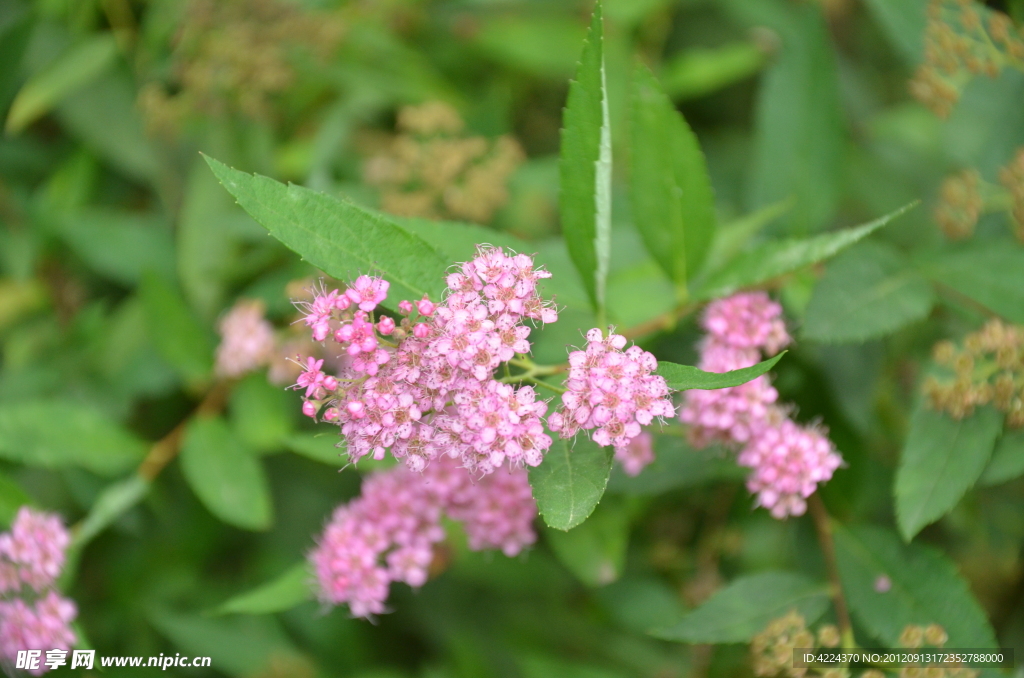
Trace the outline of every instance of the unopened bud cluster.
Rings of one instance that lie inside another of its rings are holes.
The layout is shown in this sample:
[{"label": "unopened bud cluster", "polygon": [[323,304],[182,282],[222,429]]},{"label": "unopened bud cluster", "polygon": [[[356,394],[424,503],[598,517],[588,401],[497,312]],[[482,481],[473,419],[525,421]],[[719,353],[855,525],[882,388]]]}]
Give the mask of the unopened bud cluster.
[{"label": "unopened bud cluster", "polygon": [[317,546],[309,556],[316,575],[321,600],[332,605],[347,604],[353,616],[364,617],[384,613],[391,582],[403,582],[417,589],[426,582],[437,544],[445,539],[444,518],[461,523],[466,533],[471,550],[500,549],[511,558],[537,539],[531,524],[538,514],[525,470],[506,467],[480,479],[475,478],[454,460],[443,457],[418,474],[402,466],[372,474],[364,480],[361,496],[336,509]]},{"label": "unopened bud cluster", "polygon": [[339,43],[346,27],[338,14],[300,9],[300,4],[281,0],[192,0],[184,13],[185,19],[175,38],[172,59],[172,78],[168,85],[152,82],[142,89],[139,102],[151,128],[162,131],[175,131],[183,120],[201,111],[208,115],[238,114],[261,119],[269,118],[274,108],[274,97],[286,91],[297,79],[290,53],[302,49],[322,59],[331,54]]},{"label": "unopened bud cluster", "polygon": [[940,199],[934,213],[936,220],[944,234],[952,240],[962,240],[972,236],[983,208],[983,202],[979,188],[980,176],[976,170],[964,170],[946,178],[940,187]]},{"label": "unopened bud cluster", "polygon": [[[924,626],[911,624],[906,626],[901,632],[898,641],[899,647],[908,649],[931,648],[942,648],[948,640],[948,635],[943,627],[935,623]],[[977,678],[979,671],[961,667],[949,667],[925,665],[912,663],[902,667],[899,672],[899,678]]]},{"label": "unopened bud cluster", "polygon": [[1006,65],[1024,70],[1024,37],[1007,15],[991,10],[972,0],[931,0],[928,9],[928,21],[925,36],[924,62],[918,69],[910,85],[912,95],[942,117],[947,117],[958,100],[963,88],[972,77],[981,74],[995,78]]},{"label": "unopened bud cluster", "polygon": [[1009,191],[1011,198],[1011,210],[1010,214],[1013,225],[1014,233],[1018,240],[1024,243],[1024,146],[1017,150],[1013,159],[1004,167],[1000,169],[999,176],[1000,183]]},{"label": "unopened bud cluster", "polygon": [[406,107],[398,113],[398,134],[388,142],[385,149],[368,160],[364,168],[364,180],[381,191],[381,208],[395,215],[458,219],[484,223],[490,221],[494,214],[508,199],[506,184],[510,176],[525,157],[520,145],[511,136],[502,136],[492,141],[480,136],[463,135],[464,123],[455,110],[442,102],[429,102],[418,106]]},{"label": "unopened bud cluster", "polygon": [[[10,531],[0,534],[0,661],[14,662],[19,651],[49,649],[71,650],[77,638],[70,625],[77,615],[75,603],[60,595],[54,585],[63,569],[70,538],[59,517],[23,507],[18,511]],[[39,675],[47,670],[42,665],[34,674]]]},{"label": "unopened bud cluster", "polygon": [[[753,469],[747,481],[748,490],[757,495],[757,502],[778,519],[805,513],[807,498],[817,489],[817,485],[830,479],[843,461],[823,430],[796,424],[777,403],[778,395],[766,375],[739,386],[715,390],[688,390],[685,395],[679,419],[690,426],[690,440],[698,448],[717,442],[740,448],[738,464]],[[791,341],[781,316],[782,308],[762,292],[738,294],[710,303],[701,322],[707,333],[700,346],[700,369],[720,373],[753,366],[760,360],[762,351],[771,356]]]},{"label": "unopened bud cluster", "polygon": [[991,405],[1006,415],[1006,425],[1013,428],[1024,427],[1024,328],[1007,324],[999,320],[991,320],[978,331],[965,336],[961,348],[949,341],[940,342],[933,350],[934,361],[954,374],[952,379],[943,379],[933,376],[926,380],[924,387],[930,406],[957,419],[970,416],[978,406]]},{"label": "unopened bud cluster", "polygon": [[[794,666],[794,649],[834,648],[839,646],[841,640],[839,630],[834,625],[828,624],[820,627],[816,636],[807,626],[804,618],[796,610],[792,610],[785,616],[772,620],[766,628],[751,640],[751,651],[754,674],[760,678],[772,678],[776,676],[787,676],[791,678],[803,678],[813,671],[805,667]],[[842,678],[841,669],[828,669],[819,674],[825,678]]]}]

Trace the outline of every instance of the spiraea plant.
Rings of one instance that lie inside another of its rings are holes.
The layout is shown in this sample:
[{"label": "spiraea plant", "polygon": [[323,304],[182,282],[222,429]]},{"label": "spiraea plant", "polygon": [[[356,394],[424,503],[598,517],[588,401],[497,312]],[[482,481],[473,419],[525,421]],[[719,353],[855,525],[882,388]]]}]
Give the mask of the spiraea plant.
[{"label": "spiraea plant", "polygon": [[957,0],[644,0],[466,2],[462,0],[0,1],[0,343],[0,672],[18,677],[28,650],[54,654],[31,671],[61,670],[60,653],[96,649],[97,672],[121,675],[103,656],[211,657],[210,677],[593,678],[976,678],[1004,667],[854,662],[794,664],[794,652],[1012,647],[1024,644],[1024,485],[1024,3]]}]

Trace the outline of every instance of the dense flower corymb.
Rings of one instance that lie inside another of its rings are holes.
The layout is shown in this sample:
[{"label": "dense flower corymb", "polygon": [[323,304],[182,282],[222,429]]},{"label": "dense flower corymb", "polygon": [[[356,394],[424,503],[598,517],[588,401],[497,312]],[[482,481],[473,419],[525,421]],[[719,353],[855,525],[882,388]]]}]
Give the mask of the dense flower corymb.
[{"label": "dense flower corymb", "polygon": [[[68,533],[57,516],[22,507],[18,512],[10,531],[0,534],[0,660],[15,661],[18,651],[29,650],[70,649],[77,641],[70,625],[78,613],[74,602],[59,595],[53,587],[63,568],[70,539]],[[47,671],[45,664],[31,672],[37,675]]]},{"label": "dense flower corymb", "polygon": [[337,508],[310,557],[317,580],[320,599],[329,604],[347,604],[353,615],[365,617],[386,612],[385,604],[391,582],[403,582],[417,588],[426,582],[435,546],[446,537],[441,521],[444,516],[463,524],[472,550],[499,549],[511,557],[536,540],[531,523],[538,513],[524,469],[501,468],[477,481],[453,459],[441,457],[419,474],[402,467],[372,474],[364,481],[361,496]]},{"label": "dense flower corymb", "polygon": [[387,297],[389,283],[377,277],[359,276],[346,291],[322,289],[300,307],[316,341],[332,340],[341,346],[346,358],[338,375],[324,373],[322,360],[308,359],[295,387],[305,392],[304,413],[339,425],[353,462],[367,455],[382,459],[387,450],[417,472],[442,455],[459,459],[464,466],[484,476],[507,464],[537,466],[552,443],[541,422],[547,407],[529,386],[516,387],[496,380],[494,371],[503,363],[530,351],[530,322],[549,323],[558,320],[555,308],[539,296],[538,281],[551,276],[526,255],[511,255],[499,248],[480,247],[475,258],[447,276],[447,295],[440,304],[424,298],[414,303],[405,299],[397,304],[399,318],[373,315]]},{"label": "dense flower corymb", "polygon": [[574,437],[580,430],[593,430],[592,439],[601,446],[613,445],[620,457],[626,456],[631,441],[641,435],[641,427],[674,413],[666,380],[655,373],[657,362],[653,355],[634,345],[623,351],[627,340],[621,335],[611,334],[606,339],[596,327],[587,333],[586,349],[569,353],[569,377],[565,384],[567,392],[562,395],[562,408],[548,418],[549,427],[564,438]]},{"label": "dense flower corymb", "polygon": [[[821,430],[796,425],[778,403],[778,394],[765,375],[739,386],[716,390],[691,390],[686,393],[679,420],[689,425],[691,442],[699,448],[715,442],[741,447],[737,462],[752,469],[747,481],[748,490],[757,495],[757,503],[779,519],[806,512],[806,500],[817,488],[818,484],[829,480],[843,461],[828,438]],[[760,360],[762,351],[771,356],[791,341],[781,317],[782,309],[762,291],[735,295],[710,303],[701,322],[707,334],[700,346],[701,356],[700,369],[720,373],[752,366]]]}]

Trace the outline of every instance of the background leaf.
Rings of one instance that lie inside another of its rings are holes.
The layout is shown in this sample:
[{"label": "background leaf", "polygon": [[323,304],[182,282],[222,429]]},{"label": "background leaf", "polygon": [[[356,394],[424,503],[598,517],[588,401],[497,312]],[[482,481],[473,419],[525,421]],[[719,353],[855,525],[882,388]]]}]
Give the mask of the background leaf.
[{"label": "background leaf", "polygon": [[632,103],[630,171],[630,193],[634,220],[651,255],[679,288],[685,289],[687,281],[698,273],[707,255],[715,233],[714,199],[704,157],[696,137],[684,119],[661,90],[657,81],[646,67],[640,66],[636,69]]},{"label": "background leaf", "polygon": [[556,440],[539,466],[530,469],[530,481],[540,514],[548,526],[563,531],[572,529],[586,520],[600,501],[607,485],[612,459],[612,448],[600,447],[582,435],[574,441]]},{"label": "background leaf", "polygon": [[770,621],[794,609],[801,614],[809,625],[822,616],[829,604],[827,588],[801,575],[784,572],[765,572],[735,579],[717,592],[703,604],[672,625],[652,631],[652,635],[662,639],[693,643],[731,643],[746,642],[766,627]]},{"label": "background leaf", "polygon": [[73,466],[84,468],[100,475],[116,475],[139,463],[145,454],[146,444],[93,407],[71,401],[53,399],[3,403],[0,407],[0,458],[29,465],[50,468]]},{"label": "background leaf", "polygon": [[736,41],[712,48],[696,47],[679,53],[663,66],[660,77],[666,93],[678,100],[701,96],[728,86],[752,76],[763,68],[768,56],[765,50],[754,42]]},{"label": "background leaf", "polygon": [[150,490],[150,482],[138,475],[134,474],[125,480],[119,481],[105,488],[94,502],[88,513],[73,536],[73,547],[81,548],[143,499]]},{"label": "background leaf", "polygon": [[613,468],[608,485],[608,492],[636,495],[659,495],[676,489],[694,487],[718,481],[735,482],[743,480],[748,474],[747,470],[738,466],[723,448],[715,446],[699,449],[691,448],[683,436],[662,434],[654,432],[655,460],[636,476],[630,476],[624,473],[618,464]]},{"label": "background leaf", "polygon": [[[997,648],[998,644],[984,613],[951,562],[932,548],[915,544],[903,544],[896,535],[879,528],[864,526],[844,527],[836,524],[835,537],[838,565],[843,587],[852,613],[860,624],[889,647],[897,647],[900,633],[908,625],[937,623],[945,629],[949,637],[947,647]],[[881,592],[875,587],[880,577],[885,577],[890,589]]]},{"label": "background leaf", "polygon": [[1003,416],[992,408],[984,407],[977,409],[974,414],[959,421],[921,405],[912,417],[895,482],[894,490],[897,516],[901,534],[908,541],[926,525],[938,519],[952,509],[963,495],[979,478],[991,456],[995,442],[1001,431]]},{"label": "background leaf", "polygon": [[117,53],[117,46],[112,33],[99,33],[70,48],[45,69],[32,76],[19,91],[7,115],[5,130],[8,134],[18,133],[68,95],[86,86],[113,64]]},{"label": "background leaf", "polygon": [[292,452],[323,463],[338,467],[344,467],[350,463],[344,447],[338,447],[339,443],[344,441],[337,434],[328,432],[319,434],[296,433],[287,437],[284,442],[285,446]]},{"label": "background leaf", "polygon": [[940,286],[946,286],[970,298],[1014,323],[1024,323],[1024,247],[1017,244],[994,241],[968,243],[946,252],[923,264],[926,274]]},{"label": "background leaf", "polygon": [[611,137],[603,47],[603,25],[600,2],[598,0],[575,78],[570,84],[567,103],[564,112],[560,164],[560,208],[562,228],[568,249],[592,303],[601,316],[605,303],[605,282],[609,268],[611,227]]},{"label": "background leaf", "polygon": [[574,529],[567,531],[548,529],[545,534],[546,539],[559,559],[582,583],[593,587],[604,586],[618,579],[624,566],[629,536],[629,516],[621,502],[605,499],[588,520]]},{"label": "background leaf", "polygon": [[292,431],[298,402],[289,391],[269,383],[266,376],[262,371],[248,375],[236,384],[232,390],[228,406],[232,428],[240,439],[254,450],[265,452],[281,449],[285,439]]},{"label": "background leaf", "polygon": [[304,561],[293,566],[274,579],[252,590],[234,597],[216,608],[217,614],[266,614],[285,611],[311,599],[314,595],[311,586],[313,576],[309,570],[309,564]]},{"label": "background leaf", "polygon": [[746,383],[770,371],[787,351],[783,351],[775,356],[750,367],[723,373],[710,373],[688,365],[682,365],[660,361],[656,373],[665,378],[669,388],[681,391],[691,389],[711,390],[736,386]]},{"label": "background leaf", "polygon": [[936,301],[930,285],[897,250],[883,243],[865,242],[841,254],[829,265],[825,275],[816,285],[804,317],[803,336],[808,339],[829,342],[861,341],[886,335],[927,316]]},{"label": "background leaf", "polygon": [[191,381],[201,381],[207,378],[212,368],[214,343],[210,333],[198,320],[176,288],[157,274],[149,273],[143,277],[139,292],[145,315],[147,332],[160,355],[185,379]]},{"label": "background leaf", "polygon": [[389,299],[418,299],[426,294],[439,301],[444,285],[445,270],[449,264],[432,246],[394,223],[345,201],[295,185],[286,186],[269,178],[240,172],[207,157],[207,161],[216,176],[247,212],[286,245],[312,264],[335,278],[348,280],[361,273],[379,273],[392,284]]},{"label": "background leaf", "polygon": [[728,295],[743,287],[754,286],[813,263],[828,259],[861,240],[918,204],[912,203],[882,217],[860,226],[804,239],[789,239],[768,242],[735,257],[721,268],[709,274],[706,279],[700,282],[694,294],[697,298],[708,299]]},{"label": "background leaf", "polygon": [[979,481],[983,485],[993,485],[1011,480],[1024,474],[1024,429],[1006,430],[996,443],[992,456]]},{"label": "background leaf", "polygon": [[267,480],[259,460],[250,453],[220,418],[200,417],[193,420],[186,430],[180,453],[181,467],[187,481],[203,504],[216,516],[227,523],[249,530],[267,530],[272,522],[272,504]]},{"label": "background leaf", "polygon": [[786,233],[800,235],[824,229],[830,222],[840,194],[846,133],[843,118],[836,58],[820,6],[789,5],[786,12],[773,12],[768,3],[736,3],[755,22],[765,22],[778,32],[783,42],[781,53],[763,76],[757,104],[756,143],[750,188],[750,207],[757,208],[795,196],[795,208],[784,217]]},{"label": "background leaf", "polygon": [[23,506],[32,504],[31,498],[28,495],[14,480],[0,473],[0,529],[6,529],[12,522],[19,508]]}]

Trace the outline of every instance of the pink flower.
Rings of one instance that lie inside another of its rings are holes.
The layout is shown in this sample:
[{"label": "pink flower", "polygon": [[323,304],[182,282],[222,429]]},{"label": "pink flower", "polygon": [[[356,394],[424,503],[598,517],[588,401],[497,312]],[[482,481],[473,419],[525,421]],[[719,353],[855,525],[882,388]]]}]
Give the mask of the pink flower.
[{"label": "pink flower", "polygon": [[[716,390],[691,390],[686,392],[679,420],[689,425],[689,439],[698,448],[717,442],[742,448],[737,463],[753,469],[747,481],[748,489],[757,495],[758,504],[768,509],[775,518],[802,514],[806,509],[806,498],[842,464],[841,458],[825,435],[815,430],[800,427],[787,417],[767,376],[762,376],[739,386]],[[782,308],[761,291],[730,296],[708,304],[702,323],[708,333],[700,346],[701,358],[699,366],[706,371],[721,373],[751,366],[760,360],[763,351],[771,355],[790,342],[781,314]]]},{"label": "pink flower", "polygon": [[313,357],[308,357],[303,373],[299,375],[296,383],[292,388],[297,390],[306,388],[305,397],[320,400],[325,395],[324,382],[327,376],[321,370],[324,361],[323,359],[317,360]]},{"label": "pink flower", "polygon": [[706,309],[702,323],[715,343],[736,348],[747,349],[751,348],[764,350],[772,356],[791,341],[781,317],[781,307],[762,291],[737,294],[711,302]]},{"label": "pink flower", "polygon": [[[30,650],[70,649],[77,640],[70,626],[77,613],[74,603],[58,595],[53,586],[63,567],[70,538],[59,517],[22,507],[18,512],[10,531],[0,535],[0,595],[9,594],[6,600],[0,600],[0,660],[14,663],[19,651]],[[41,663],[39,669],[31,671],[36,675],[46,672],[46,667]]]},{"label": "pink flower", "polygon": [[536,539],[532,524],[537,512],[525,471],[504,469],[475,483],[472,476],[452,459],[443,456],[419,473],[399,467],[369,475],[364,481],[361,495],[347,504],[338,507],[309,557],[315,572],[321,601],[332,604],[347,604],[353,616],[366,617],[383,613],[391,582],[403,582],[415,588],[426,583],[435,545],[446,537],[441,520],[445,516],[464,523],[471,549],[498,548],[512,556]]},{"label": "pink flower", "polygon": [[[70,536],[57,515],[38,512],[26,507],[20,507],[9,533],[0,534],[0,563],[7,563],[5,579],[10,580],[10,566],[16,568],[18,579],[39,592],[52,585],[63,568],[66,550],[70,542]],[[15,588],[9,585],[8,590]]]},{"label": "pink flower", "polygon": [[653,355],[636,346],[623,350],[626,344],[625,337],[613,334],[605,339],[597,328],[588,331],[586,348],[569,354],[569,374],[565,385],[568,391],[562,395],[562,408],[548,419],[549,427],[565,438],[573,437],[581,430],[593,430],[592,441],[602,446],[625,447],[641,433],[641,428],[662,417],[671,416],[674,412],[665,379],[655,374],[657,362]]},{"label": "pink flower", "polygon": [[758,504],[770,510],[773,517],[783,518],[789,515],[802,515],[806,509],[806,499],[817,489],[817,485],[830,479],[843,461],[827,437],[818,431],[801,427],[788,419],[783,419],[777,426],[769,427],[744,447],[739,456],[738,463],[753,470],[747,481],[748,490],[757,494]]},{"label": "pink flower", "polygon": [[346,291],[345,295],[353,304],[357,304],[360,310],[367,313],[373,311],[386,297],[390,283],[380,278],[363,275],[358,277]]},{"label": "pink flower", "polygon": [[[535,283],[550,274],[534,267],[532,258],[524,255],[510,256],[498,248],[481,248],[475,258],[447,277],[448,293],[439,305],[424,297],[415,304],[417,323],[408,318],[415,305],[405,300],[397,305],[403,316],[398,323],[389,317],[371,324],[365,304],[375,304],[384,299],[387,287],[380,279],[360,276],[343,296],[359,307],[338,312],[336,303],[326,315],[334,341],[341,345],[349,362],[332,384],[321,370],[322,364],[310,358],[295,387],[306,389],[306,398],[317,401],[314,414],[328,397],[325,419],[339,425],[352,461],[370,455],[379,460],[389,451],[412,469],[421,471],[442,455],[455,458],[478,474],[487,474],[507,463],[536,466],[551,443],[542,426],[547,403],[537,400],[532,388],[499,383],[494,373],[502,363],[530,350],[528,321],[554,322],[558,312],[539,296]],[[332,306],[327,302],[312,302],[311,312]]]}]

